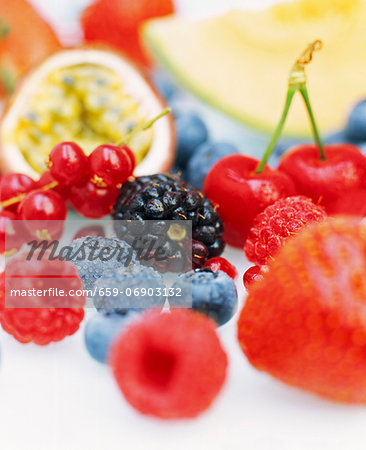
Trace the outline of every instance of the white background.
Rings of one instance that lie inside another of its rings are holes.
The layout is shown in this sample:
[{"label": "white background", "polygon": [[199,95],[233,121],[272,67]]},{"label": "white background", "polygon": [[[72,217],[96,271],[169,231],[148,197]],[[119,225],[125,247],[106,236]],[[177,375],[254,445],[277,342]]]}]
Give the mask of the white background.
[{"label": "white background", "polygon": [[[196,420],[166,422],[143,417],[133,410],[123,399],[108,369],[92,360],[86,352],[83,341],[83,330],[60,343],[44,347],[20,344],[1,331],[0,404],[0,448],[6,450],[63,450],[124,449],[128,450],[183,449],[241,450],[250,449],[268,450],[327,449],[364,449],[366,445],[366,408],[334,404],[290,388],[251,368],[240,350],[236,340],[236,318],[220,329],[219,333],[230,360],[228,378],[224,389],[211,409]],[[36,2],[58,26],[62,23],[62,31],[73,32],[76,12],[87,0],[37,0]],[[261,0],[246,1],[234,0],[180,0],[179,5],[180,13],[200,15],[216,13],[227,7],[248,4],[261,7],[272,2]],[[240,276],[248,266],[242,252],[228,249],[225,256],[237,265]],[[241,305],[245,297],[240,278],[238,284]]]}]

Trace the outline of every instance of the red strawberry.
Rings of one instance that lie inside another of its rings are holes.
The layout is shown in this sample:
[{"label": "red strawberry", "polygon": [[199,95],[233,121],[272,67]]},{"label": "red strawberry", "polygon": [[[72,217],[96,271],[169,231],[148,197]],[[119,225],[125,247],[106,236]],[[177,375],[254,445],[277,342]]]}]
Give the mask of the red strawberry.
[{"label": "red strawberry", "polygon": [[260,161],[253,158],[238,154],[225,157],[216,163],[206,177],[204,187],[205,194],[218,208],[218,212],[224,223],[224,239],[228,244],[239,247],[243,247],[248,233],[255,217],[269,205],[281,198],[296,194],[292,180],[284,173],[266,166],[260,174],[255,172]]},{"label": "red strawberry", "polygon": [[286,153],[280,162],[279,169],[290,176],[294,182],[299,193],[310,197],[315,203],[319,203],[324,207],[328,214],[346,214],[366,216],[366,159],[358,147],[348,144],[338,144],[324,147],[325,160],[320,159],[318,147],[311,145],[302,145],[295,148]]},{"label": "red strawberry", "polygon": [[238,324],[238,338],[243,351],[254,366],[289,384],[337,401],[360,403],[366,403],[366,238],[366,227],[353,219],[334,219],[308,227],[285,244],[261,280],[252,285],[245,305],[241,313]]},{"label": "red strawberry", "polygon": [[276,254],[285,241],[296,234],[305,226],[311,223],[321,221],[326,218],[326,214],[322,208],[316,205],[308,198],[301,196],[297,196],[280,199],[268,207],[254,219],[253,226],[250,231],[246,242],[244,248],[248,260],[260,265],[267,264],[272,257]]},{"label": "red strawberry", "polygon": [[141,64],[145,65],[149,64],[147,57],[141,45],[139,35],[139,26],[146,20],[151,18],[164,16],[174,13],[174,5],[172,0],[97,0],[85,9],[81,18],[81,23],[84,33],[84,37],[87,42],[100,42],[109,44],[118,49],[122,50],[133,59]]}]

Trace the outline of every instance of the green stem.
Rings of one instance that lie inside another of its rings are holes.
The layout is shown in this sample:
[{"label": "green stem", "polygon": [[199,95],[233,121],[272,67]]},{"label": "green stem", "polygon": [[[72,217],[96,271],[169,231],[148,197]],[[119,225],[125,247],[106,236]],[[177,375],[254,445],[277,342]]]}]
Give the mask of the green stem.
[{"label": "green stem", "polygon": [[161,118],[165,116],[171,112],[171,108],[165,108],[159,115],[147,122],[134,128],[131,132],[128,133],[124,139],[116,144],[116,145],[120,146],[128,144],[135,135],[150,128]]},{"label": "green stem", "polygon": [[324,148],[316,123],[312,109],[306,85],[305,84],[301,86],[300,85],[299,91],[301,94],[305,103],[312,127],[313,135],[319,150],[320,155],[320,159],[325,162],[326,158]]},{"label": "green stem", "polygon": [[265,152],[256,170],[256,174],[260,174],[263,170],[267,163],[277,142],[281,135],[290,107],[295,93],[299,89],[295,86],[289,86],[287,93],[287,96],[283,112],[281,118],[277,127]]}]

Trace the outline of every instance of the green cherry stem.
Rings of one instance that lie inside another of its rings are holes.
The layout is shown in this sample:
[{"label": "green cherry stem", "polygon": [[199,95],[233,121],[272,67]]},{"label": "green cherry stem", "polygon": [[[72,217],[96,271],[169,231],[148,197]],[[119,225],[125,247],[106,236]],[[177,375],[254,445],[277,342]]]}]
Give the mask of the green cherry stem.
[{"label": "green cherry stem", "polygon": [[291,70],[289,78],[287,94],[284,109],[281,117],[276,129],[266,150],[261,160],[258,165],[255,173],[258,174],[262,173],[274,149],[276,144],[282,133],[294,96],[297,91],[302,95],[312,127],[313,135],[319,149],[321,160],[326,160],[325,156],[324,149],[318,130],[310,102],[306,84],[306,79],[305,66],[311,62],[314,52],[321,49],[322,45],[321,41],[317,40],[308,46],[293,66]]}]

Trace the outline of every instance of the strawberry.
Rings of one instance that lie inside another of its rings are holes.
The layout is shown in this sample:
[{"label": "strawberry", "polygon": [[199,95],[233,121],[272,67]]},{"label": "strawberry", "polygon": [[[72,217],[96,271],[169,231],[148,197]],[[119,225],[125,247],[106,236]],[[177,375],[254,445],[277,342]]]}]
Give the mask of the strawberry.
[{"label": "strawberry", "polygon": [[286,383],[337,401],[356,403],[366,403],[366,250],[366,226],[352,218],[346,219],[331,219],[308,227],[286,243],[269,267],[269,271],[263,274],[263,279],[251,285],[248,298],[238,321],[238,338],[242,349],[249,360],[257,369],[265,371]]},{"label": "strawberry", "polygon": [[18,77],[55,51],[61,48],[61,44],[53,30],[33,8],[29,2],[25,0],[0,1],[0,97],[13,89]]},{"label": "strawberry", "polygon": [[172,0],[97,0],[89,6],[84,11],[81,18],[81,25],[83,30],[85,41],[106,43],[126,53],[130,58],[143,65],[148,66],[149,62],[147,57],[141,45],[139,35],[139,27],[146,19],[168,15],[174,13],[174,5]]}]

